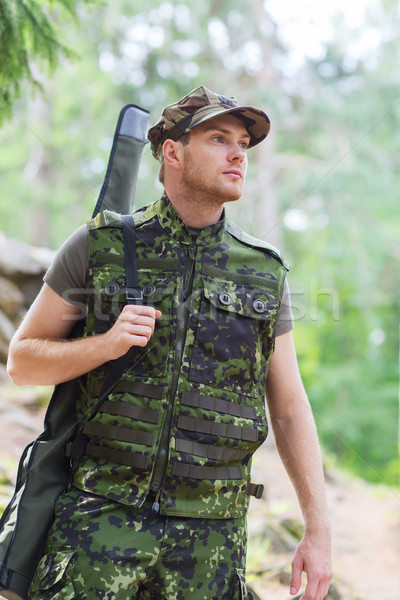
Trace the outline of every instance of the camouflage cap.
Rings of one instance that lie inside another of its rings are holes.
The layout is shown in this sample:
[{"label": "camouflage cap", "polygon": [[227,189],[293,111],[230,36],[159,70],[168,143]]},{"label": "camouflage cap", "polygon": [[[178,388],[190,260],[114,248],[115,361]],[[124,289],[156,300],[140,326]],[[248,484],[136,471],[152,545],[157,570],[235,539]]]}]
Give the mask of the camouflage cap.
[{"label": "camouflage cap", "polygon": [[236,101],[211,91],[204,86],[201,86],[192,91],[181,100],[165,107],[160,118],[154,126],[149,129],[148,136],[152,153],[154,157],[161,161],[163,158],[162,147],[165,140],[170,139],[177,140],[185,133],[204,122],[224,114],[234,114],[242,120],[251,137],[249,147],[252,147],[259,143],[268,135],[270,128],[270,120],[262,109],[250,106],[238,106]]}]

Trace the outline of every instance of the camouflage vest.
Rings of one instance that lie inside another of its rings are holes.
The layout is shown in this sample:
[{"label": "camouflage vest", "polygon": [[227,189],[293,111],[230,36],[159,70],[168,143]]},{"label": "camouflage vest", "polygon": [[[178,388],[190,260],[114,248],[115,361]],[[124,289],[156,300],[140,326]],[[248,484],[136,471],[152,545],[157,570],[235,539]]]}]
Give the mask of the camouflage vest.
[{"label": "camouflage vest", "polygon": [[[268,360],[274,348],[274,331],[286,270],[284,263],[272,247],[245,234],[224,219],[202,230],[194,240],[167,198],[163,196],[159,201],[135,213],[139,280],[145,302],[162,310],[152,337],[146,348],[135,348],[131,364],[112,393],[92,420],[84,426],[90,439],[85,454],[74,468],[73,484],[79,488],[131,506],[140,507],[151,492],[161,514],[215,518],[237,517],[245,514],[248,509],[251,456],[267,437],[268,427],[265,411],[265,387]],[[120,217],[113,213],[100,213],[89,225],[89,270],[86,336],[104,332],[112,326],[125,303],[124,247]],[[82,383],[83,394],[78,403],[78,412],[82,414],[95,404],[108,364],[88,373]]]}]

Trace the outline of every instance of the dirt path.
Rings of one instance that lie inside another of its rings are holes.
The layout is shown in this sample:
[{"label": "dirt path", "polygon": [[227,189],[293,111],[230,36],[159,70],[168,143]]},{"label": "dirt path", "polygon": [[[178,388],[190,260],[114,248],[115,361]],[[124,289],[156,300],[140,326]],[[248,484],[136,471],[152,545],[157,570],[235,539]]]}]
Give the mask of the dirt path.
[{"label": "dirt path", "polygon": [[[375,486],[356,479],[348,479],[342,474],[329,471],[327,485],[333,534],[333,561],[334,581],[340,594],[340,600],[400,600],[400,490],[390,489],[384,486]],[[262,600],[285,600],[289,598],[288,584],[281,572],[290,565],[292,551],[276,552],[268,551],[263,555],[254,536],[262,531],[272,519],[278,521],[288,517],[301,519],[294,492],[273,444],[270,440],[256,455],[253,468],[253,481],[262,482],[266,485],[265,499],[258,501],[252,499],[249,520],[249,530],[251,537],[249,547],[249,561],[258,565],[257,572],[249,575]],[[25,445],[41,432],[44,410],[35,406],[33,393],[29,388],[22,390],[6,390],[0,387],[0,473],[14,480],[18,459]],[[0,503],[4,505],[12,488],[6,486]]]},{"label": "dirt path", "polygon": [[[361,480],[346,477],[339,473],[329,473],[327,488],[332,525],[333,547],[333,564],[334,580],[342,600],[400,600],[400,490],[368,484]],[[279,518],[292,517],[301,519],[301,514],[297,506],[295,494],[274,447],[271,442],[258,451],[253,470],[253,480],[267,482],[267,500],[272,507],[278,503],[283,508]],[[283,600],[289,597],[288,586],[281,586],[274,582],[267,582],[261,587],[257,587],[263,600]],[[260,511],[255,500],[252,504],[250,519]],[[279,556],[280,560],[291,561],[291,553]]]}]

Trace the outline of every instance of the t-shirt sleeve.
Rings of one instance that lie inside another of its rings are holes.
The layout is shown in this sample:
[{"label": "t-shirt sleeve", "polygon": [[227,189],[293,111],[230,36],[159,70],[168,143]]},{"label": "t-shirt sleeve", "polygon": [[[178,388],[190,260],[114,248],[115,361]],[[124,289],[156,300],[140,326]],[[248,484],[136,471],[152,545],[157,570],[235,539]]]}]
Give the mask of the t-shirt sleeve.
[{"label": "t-shirt sleeve", "polygon": [[277,337],[285,333],[286,333],[294,328],[294,322],[290,299],[290,290],[288,282],[286,277],[282,294],[281,303],[278,313],[276,326],[275,331],[275,336]]},{"label": "t-shirt sleeve", "polygon": [[85,304],[86,294],[86,285],[88,274],[88,231],[85,224],[76,230],[63,244],[56,254],[49,268],[44,277],[44,282],[50,286],[55,292],[69,302],[80,307]]}]

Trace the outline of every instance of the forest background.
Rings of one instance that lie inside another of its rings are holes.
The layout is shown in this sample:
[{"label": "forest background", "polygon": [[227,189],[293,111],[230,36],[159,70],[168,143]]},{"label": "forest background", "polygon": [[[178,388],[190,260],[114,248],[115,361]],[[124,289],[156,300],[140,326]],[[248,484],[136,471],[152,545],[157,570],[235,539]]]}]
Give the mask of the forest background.
[{"label": "forest background", "polygon": [[[326,460],[369,480],[395,487],[399,478],[398,444],[400,223],[398,216],[399,165],[400,73],[398,68],[400,4],[393,0],[361,0],[329,2],[277,0],[228,1],[202,0],[187,4],[178,1],[96,0],[18,0],[0,2],[0,183],[0,229],[7,235],[33,244],[55,248],[91,215],[103,180],[119,110],[125,103],[135,103],[149,110],[152,124],[164,106],[201,84],[238,99],[240,103],[259,105],[271,117],[272,129],[267,141],[249,152],[250,163],[246,191],[240,202],[227,208],[230,218],[250,233],[278,245],[291,266],[290,282],[296,327],[294,333],[302,375],[314,412]],[[156,163],[146,147],[141,163],[135,201],[137,208],[156,199],[161,193]]]}]

